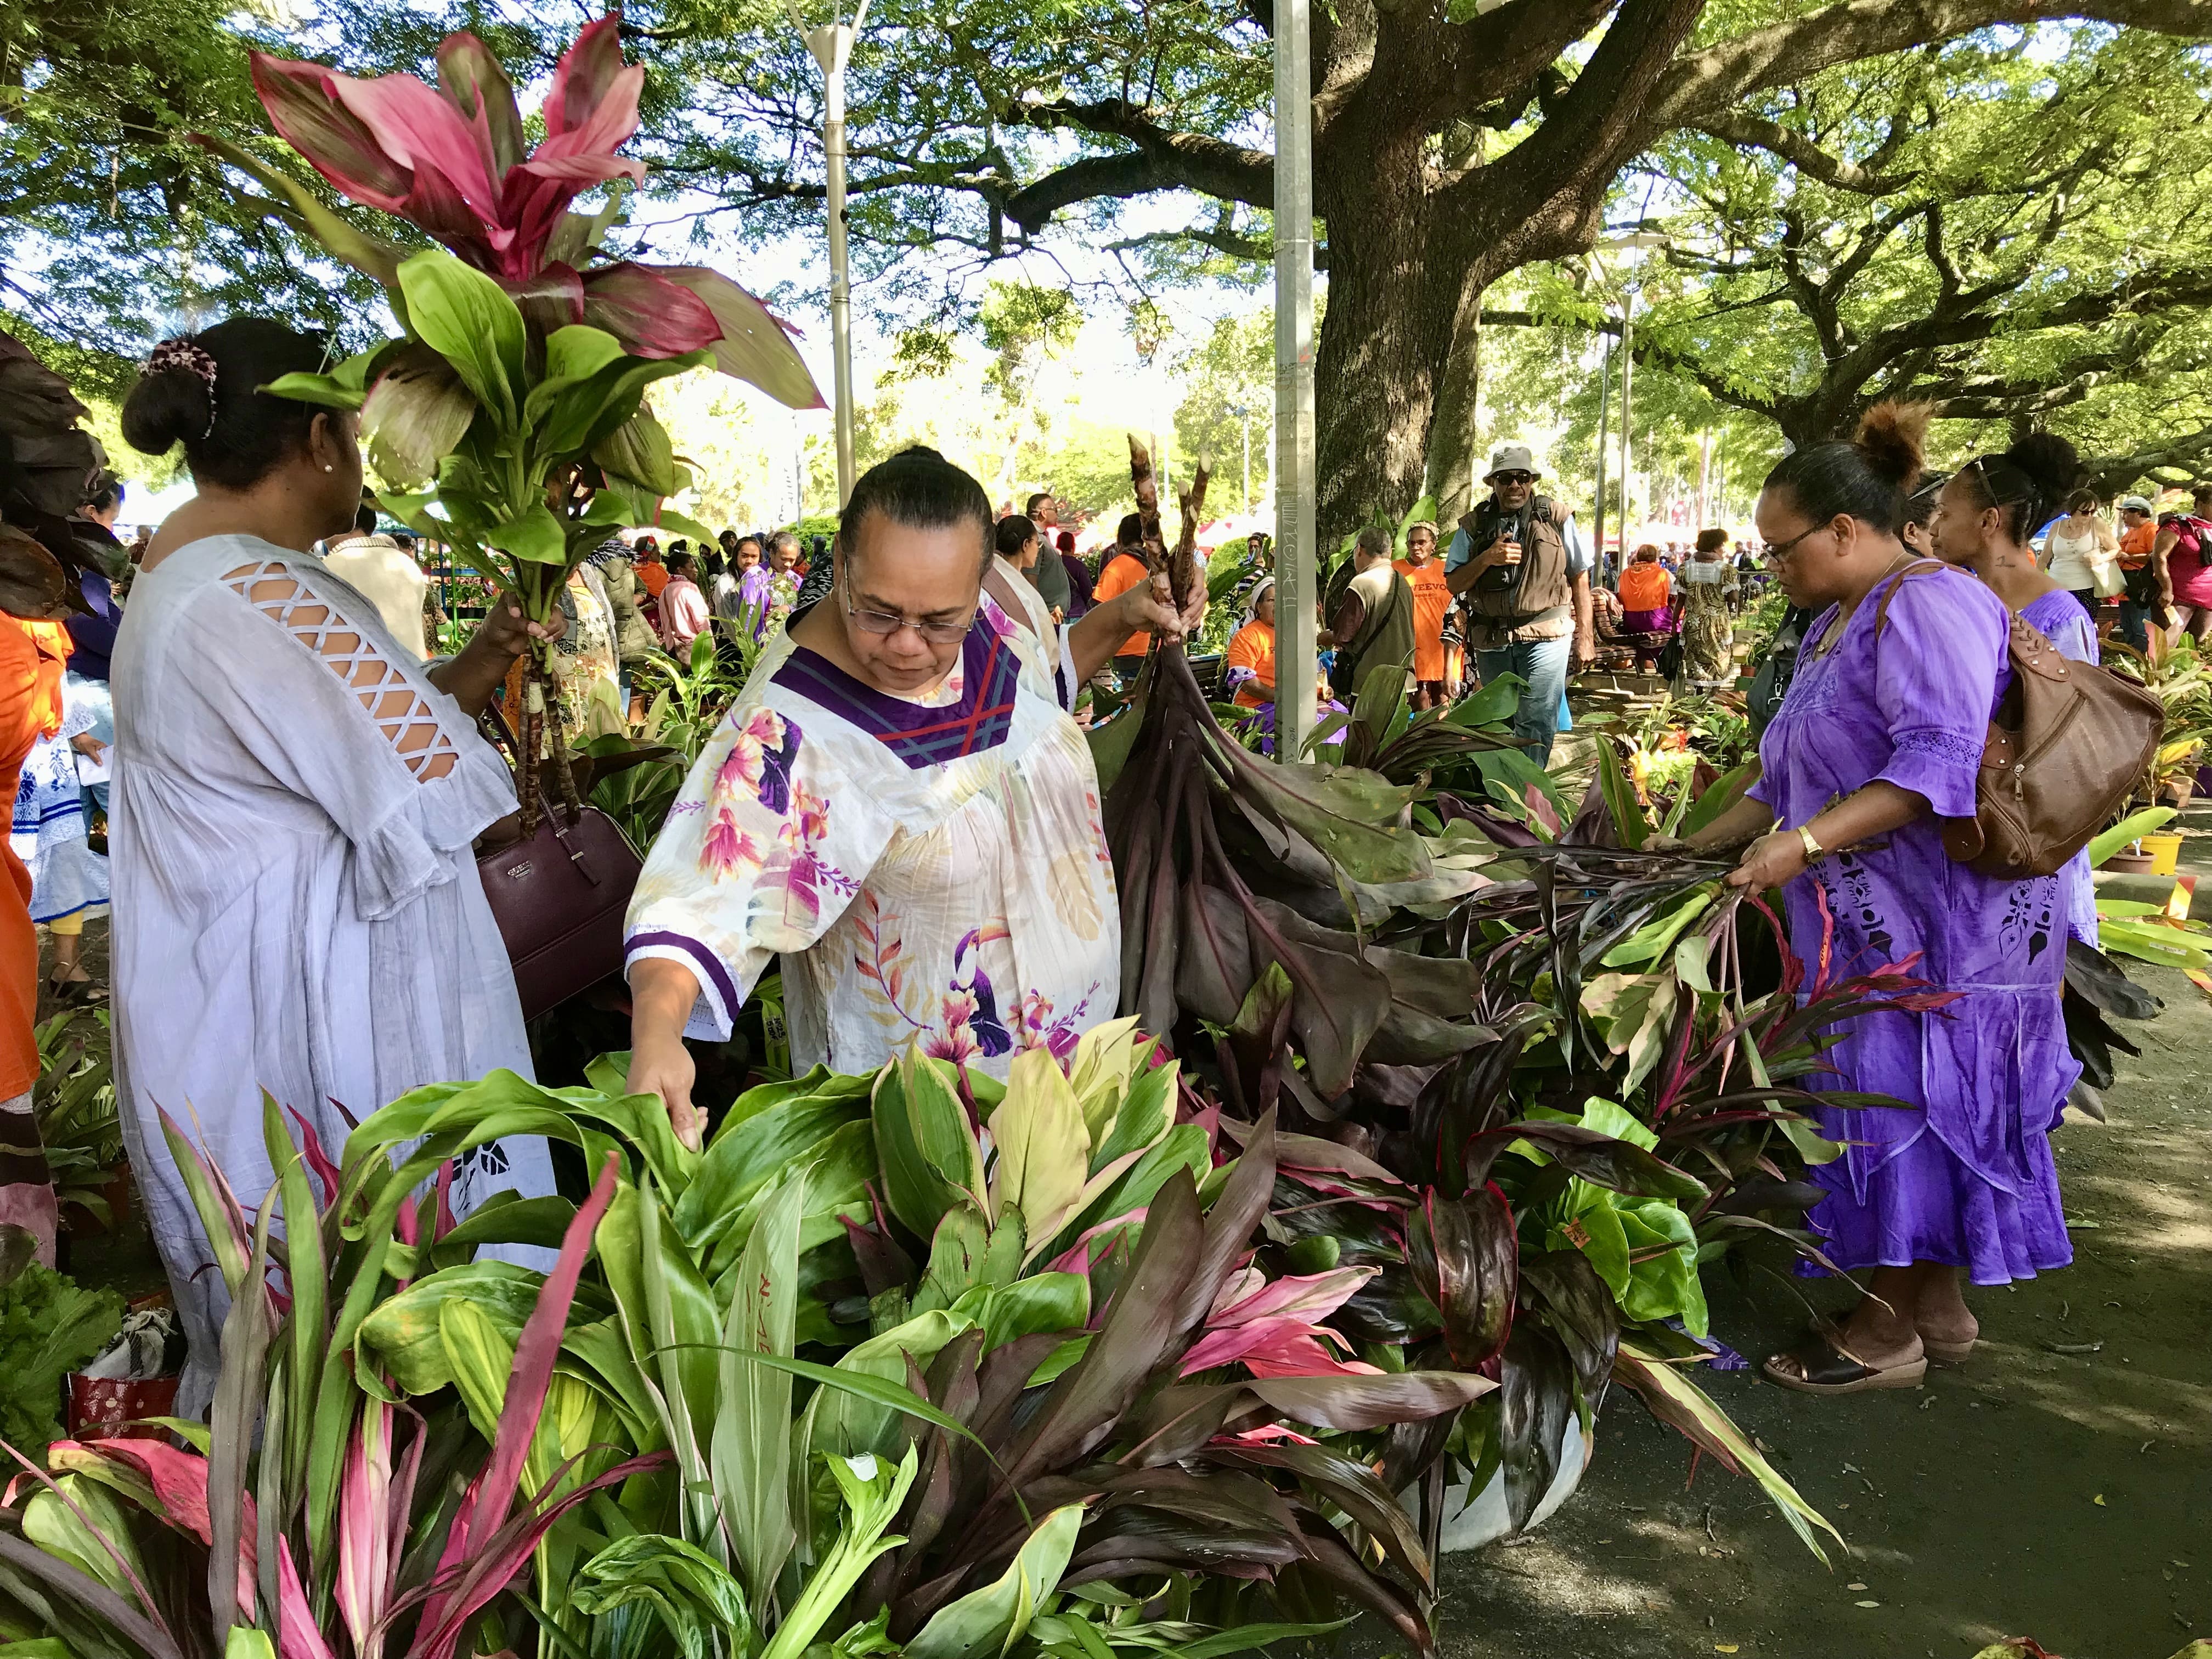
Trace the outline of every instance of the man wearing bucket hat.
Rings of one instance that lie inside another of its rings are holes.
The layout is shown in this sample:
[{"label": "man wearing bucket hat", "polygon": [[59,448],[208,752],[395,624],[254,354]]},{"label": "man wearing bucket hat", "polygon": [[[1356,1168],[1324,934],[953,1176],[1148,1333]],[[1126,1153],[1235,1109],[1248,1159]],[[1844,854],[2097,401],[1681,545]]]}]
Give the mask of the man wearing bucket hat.
[{"label": "man wearing bucket hat", "polygon": [[1548,763],[1571,663],[1589,664],[1595,649],[1590,583],[1592,559],[1569,512],[1535,489],[1540,476],[1530,447],[1508,443],[1496,450],[1485,478],[1492,493],[1459,520],[1445,562],[1448,586],[1462,606],[1480,677],[1485,684],[1510,672],[1525,682],[1513,726],[1527,753],[1540,765]]},{"label": "man wearing bucket hat", "polygon": [[2118,562],[2125,585],[2120,599],[2118,632],[2124,642],[2140,653],[2148,651],[2148,620],[2158,604],[2157,584],[2149,565],[2158,532],[2153,503],[2142,495],[2129,495],[2118,504],[2121,523]]}]

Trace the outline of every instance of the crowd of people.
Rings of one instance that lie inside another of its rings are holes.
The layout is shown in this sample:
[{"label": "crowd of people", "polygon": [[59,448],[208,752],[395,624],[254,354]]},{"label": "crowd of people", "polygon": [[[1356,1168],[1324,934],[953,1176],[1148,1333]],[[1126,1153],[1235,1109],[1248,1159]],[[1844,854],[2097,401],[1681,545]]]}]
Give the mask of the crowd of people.
[{"label": "crowd of people", "polygon": [[[420,1085],[532,1066],[513,969],[473,861],[478,845],[514,833],[514,776],[479,724],[510,702],[533,641],[556,653],[579,734],[601,716],[631,729],[637,670],[714,641],[749,670],[647,858],[626,924],[633,1091],[660,1096],[679,1134],[698,1143],[687,1037],[720,1039],[779,956],[793,1065],[866,1071],[908,1047],[999,1072],[1025,1048],[1061,1053],[1120,1005],[1120,912],[1083,718],[1097,692],[1124,690],[1157,640],[1198,636],[1208,596],[1173,602],[1158,538],[1133,514],[1087,558],[1050,492],[1000,513],[974,478],[932,450],[902,451],[860,478],[832,540],[729,531],[698,548],[647,532],[611,538],[580,564],[545,623],[503,598],[465,635],[442,611],[407,535],[383,530],[364,489],[356,416],[264,389],[322,363],[320,340],[246,318],[162,345],[124,404],[124,435],[149,455],[182,452],[198,493],[126,550],[114,535],[122,487],[94,477],[74,521],[93,549],[67,613],[0,629],[10,662],[21,910],[7,915],[11,1025],[0,1128],[15,1138],[37,1067],[27,1044],[45,925],[54,1002],[99,998],[80,948],[83,919],[111,903],[116,1079],[126,1141],[193,1354],[179,1409],[206,1407],[224,1295],[159,1117],[179,1113],[249,1206],[272,1180],[260,1103],[268,1089],[337,1146],[356,1117]],[[1899,1385],[1975,1341],[1960,1280],[1996,1285],[2070,1259],[2047,1139],[2075,1077],[2057,1006],[2064,938],[2096,936],[2086,867],[2001,882],[1944,855],[1938,820],[1972,811],[1985,726],[2006,681],[2008,620],[2021,617],[2080,661],[2118,641],[2212,634],[2212,489],[2166,515],[2132,496],[2106,527],[2069,446],[2037,435],[1942,477],[1923,471],[1918,418],[1885,408],[1853,440],[1796,451],[1765,480],[1753,547],[1709,529],[1687,547],[1593,550],[1524,445],[1495,452],[1481,499],[1452,526],[1364,530],[1309,619],[1283,617],[1268,540],[1255,533],[1214,602],[1232,608],[1221,694],[1255,719],[1271,716],[1286,651],[1314,653],[1319,695],[1342,708],[1373,673],[1395,672],[1425,709],[1510,674],[1520,686],[1513,728],[1533,759],[1548,761],[1577,666],[1625,661],[1707,690],[1734,684],[1735,609],[1768,580],[1787,596],[1796,649],[1760,743],[1761,781],[1693,844],[1741,855],[1732,882],[1784,890],[1793,930],[1831,930],[1837,960],[1901,961],[1958,998],[1942,1021],[1863,1021],[1829,1055],[1844,1090],[1893,1094],[1922,1110],[1826,1112],[1844,1155],[1820,1169],[1814,1224],[1840,1267],[1874,1274],[1864,1305],[1765,1368],[1777,1382],[1820,1392]],[[547,1150],[526,1139],[483,1149],[456,1170],[442,1200],[462,1216],[495,1188],[551,1192]],[[52,1245],[53,1206],[24,1182],[0,1188],[0,1214]]]}]

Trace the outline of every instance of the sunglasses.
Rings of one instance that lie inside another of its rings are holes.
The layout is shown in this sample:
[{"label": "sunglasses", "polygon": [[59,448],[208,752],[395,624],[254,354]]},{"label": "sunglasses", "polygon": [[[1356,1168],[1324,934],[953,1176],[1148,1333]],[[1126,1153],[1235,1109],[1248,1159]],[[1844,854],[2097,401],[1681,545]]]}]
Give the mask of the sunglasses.
[{"label": "sunglasses", "polygon": [[1537,474],[1523,471],[1514,471],[1496,473],[1491,476],[1491,482],[1504,485],[1532,484],[1537,480]]}]

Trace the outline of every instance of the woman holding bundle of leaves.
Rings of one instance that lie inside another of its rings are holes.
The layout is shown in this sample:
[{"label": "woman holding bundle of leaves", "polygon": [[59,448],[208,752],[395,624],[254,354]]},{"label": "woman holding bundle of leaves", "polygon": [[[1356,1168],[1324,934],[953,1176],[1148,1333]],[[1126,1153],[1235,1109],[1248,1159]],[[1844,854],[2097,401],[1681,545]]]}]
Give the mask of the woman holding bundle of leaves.
[{"label": "woman holding bundle of leaves", "polygon": [[[241,1203],[255,1206],[271,1183],[261,1091],[312,1125],[334,1155],[356,1120],[421,1085],[531,1066],[509,961],[472,860],[472,842],[518,806],[509,769],[473,724],[531,635],[556,637],[504,599],[459,657],[429,670],[389,634],[375,606],[308,550],[352,523],[362,488],[356,416],[260,391],[286,374],[321,369],[323,342],[251,317],[157,346],[122,410],[124,435],[149,455],[183,447],[198,494],[169,516],[151,544],[118,640],[113,675],[118,767],[112,803],[116,1055],[123,1127],[191,1351],[179,1407],[188,1417],[205,1411],[215,1380],[224,1284],[161,1129],[161,1110],[204,1147]],[[498,1188],[550,1194],[551,1167],[542,1141],[506,1142],[458,1168],[445,1199],[462,1215]]]},{"label": "woman holding bundle of leaves", "polygon": [[1000,590],[1024,614],[1013,616],[984,590],[993,562],[993,514],[981,484],[933,451],[913,448],[883,462],[859,479],[841,518],[834,587],[770,643],[687,780],[640,877],[627,925],[634,1014],[630,1091],[660,1095],[680,1137],[700,1142],[685,1032],[720,1042],[770,959],[781,953],[793,1066],[869,1072],[917,1041],[927,1054],[1003,1073],[1018,1048],[1070,1053],[1081,1032],[1112,1016],[1121,994],[1119,909],[1089,746],[1060,697],[1096,673],[1134,629],[1182,637],[1203,620],[1203,584],[1181,617],[1168,602],[1164,573],[1097,607],[1066,631],[1066,676],[1041,597],[1018,580]]},{"label": "woman holding bundle of leaves", "polygon": [[[1919,556],[1899,542],[1907,488],[1918,477],[1924,413],[1884,404],[1868,413],[1856,441],[1807,447],[1785,458],[1768,477],[1755,515],[1768,560],[1793,604],[1818,609],[1783,704],[1760,741],[1764,777],[1750,798],[1692,842],[1715,848],[1753,839],[1730,882],[1753,890],[1784,888],[1793,947],[1811,971],[1841,976],[1902,961],[1942,996],[1897,999],[1892,1012],[1853,1022],[1824,1057],[1836,1070],[1833,1090],[1893,1097],[1910,1109],[1839,1105],[1818,1114],[1840,1154],[1812,1173],[1826,1194],[1808,1212],[1829,1258],[1846,1271],[1872,1270],[1870,1292],[1848,1317],[1765,1362],[1765,1375],[1784,1387],[1819,1394],[1915,1386],[1932,1358],[1963,1360],[1978,1335],[1960,1284],[2001,1285],[2071,1262],[2048,1133],[2076,1076],[2059,1011],[2066,916],[2059,878],[1992,879],[1945,855],[1938,819],[1976,814],[1976,782],[1989,720],[2008,679],[2007,606],[1979,580]],[[2002,470],[1991,483],[2000,501],[2011,495]]]}]

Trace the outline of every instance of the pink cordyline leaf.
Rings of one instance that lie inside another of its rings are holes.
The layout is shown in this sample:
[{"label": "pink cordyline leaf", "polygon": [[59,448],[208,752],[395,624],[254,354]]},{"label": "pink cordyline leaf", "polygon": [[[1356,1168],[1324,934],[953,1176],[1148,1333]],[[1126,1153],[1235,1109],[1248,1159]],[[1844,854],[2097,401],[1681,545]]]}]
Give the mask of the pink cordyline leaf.
[{"label": "pink cordyline leaf", "polygon": [[278,1638],[276,1645],[279,1659],[335,1659],[319,1627],[294,1563],[289,1546],[280,1537],[276,1550],[279,1583]]},{"label": "pink cordyline leaf", "polygon": [[1377,1369],[1363,1362],[1339,1360],[1323,1344],[1324,1339],[1343,1345],[1344,1340],[1337,1333],[1292,1316],[1259,1320],[1211,1331],[1187,1352],[1179,1373],[1186,1376],[1231,1363],[1243,1363],[1258,1377],[1323,1375],[1376,1374]]},{"label": "pink cordyline leaf", "polygon": [[587,25],[559,60],[543,108],[548,137],[560,137],[587,125],[625,72],[619,41],[620,15],[612,12]]},{"label": "pink cordyline leaf", "polygon": [[1316,1446],[1320,1443],[1316,1439],[1292,1430],[1286,1425],[1277,1423],[1262,1425],[1249,1430],[1216,1437],[1211,1444],[1262,1444],[1282,1442]]},{"label": "pink cordyline leaf", "polygon": [[347,1449],[339,1490],[337,1552],[334,1597],[360,1659],[377,1659],[382,1648],[380,1630],[392,1577],[390,1523],[392,1407],[371,1396],[365,1401],[362,1417]]},{"label": "pink cordyline leaf", "polygon": [[[828,407],[792,337],[797,331],[768,310],[755,296],[719,273],[695,265],[656,268],[662,277],[694,293],[709,309],[720,326],[720,338],[712,345],[719,371],[758,387],[794,410]],[[1164,1057],[1155,1050],[1154,1064],[1164,1063]]]},{"label": "pink cordyline leaf", "polygon": [[298,1141],[308,1168],[322,1186],[321,1200],[325,1206],[336,1202],[343,1176],[338,1165],[331,1158],[314,1125],[295,1109],[287,1106],[286,1110],[299,1130]]},{"label": "pink cordyline leaf", "polygon": [[1316,1275],[1287,1276],[1266,1283],[1243,1298],[1209,1315],[1209,1329],[1249,1322],[1259,1319],[1288,1316],[1310,1322],[1321,1320],[1343,1305],[1365,1282],[1380,1273],[1379,1267],[1340,1268]]},{"label": "pink cordyline leaf", "polygon": [[[626,1460],[543,1508],[529,1505],[492,1534],[476,1557],[441,1569],[427,1594],[420,1589],[398,1600],[389,1616],[396,1616],[422,1599],[426,1609],[408,1652],[408,1659],[452,1659],[455,1640],[467,1620],[524,1569],[544,1535],[569,1510],[597,1492],[619,1485],[634,1475],[665,1468],[673,1462],[672,1453],[663,1450]],[[560,1466],[546,1486],[551,1491],[580,1459],[581,1454]],[[430,1618],[429,1605],[435,1602],[442,1610],[436,1623]]]},{"label": "pink cordyline leaf", "polygon": [[1086,1230],[1070,1249],[1052,1261],[1045,1271],[1087,1273],[1096,1260],[1088,1250],[1092,1240],[1132,1224],[1142,1225],[1147,1211],[1140,1206]]},{"label": "pink cordyline leaf", "polygon": [[1249,1261],[1225,1279],[1208,1312],[1207,1323],[1209,1327],[1219,1323],[1226,1311],[1265,1288],[1268,1282],[1264,1273],[1256,1266]]},{"label": "pink cordyline leaf", "polygon": [[386,151],[368,126],[337,100],[328,84],[332,73],[321,64],[249,53],[251,76],[255,89],[276,130],[337,190],[354,199],[388,212],[397,212],[413,186],[410,171]]},{"label": "pink cordyline leaf", "polygon": [[334,98],[372,134],[386,155],[413,173],[411,196],[423,191],[427,174],[437,178],[487,228],[495,223],[500,198],[498,185],[491,175],[489,132],[480,116],[473,125],[446,98],[413,76],[400,74],[361,78],[330,73],[325,82]]},{"label": "pink cordyline leaf", "polygon": [[459,32],[448,35],[437,50],[440,91],[474,127],[480,120],[488,141],[492,169],[496,177],[520,163],[526,154],[526,138],[512,84],[495,54],[472,33]]},{"label": "pink cordyline leaf", "polygon": [[[468,1487],[453,1522],[437,1570],[440,1577],[467,1562],[471,1546],[498,1532],[507,1519],[529,1447],[538,1422],[568,1313],[597,1226],[615,1198],[619,1156],[611,1152],[590,1195],[568,1226],[559,1255],[520,1334],[490,1458]],[[439,1628],[456,1615],[449,1595],[441,1592],[427,1601],[421,1622],[423,1629]]]},{"label": "pink cordyline leaf", "polygon": [[627,350],[637,356],[656,359],[680,356],[714,345],[723,331],[712,310],[700,297],[653,270],[629,261],[594,270],[584,277],[584,321],[615,335]]}]

